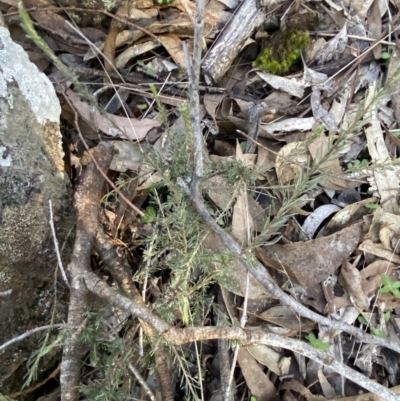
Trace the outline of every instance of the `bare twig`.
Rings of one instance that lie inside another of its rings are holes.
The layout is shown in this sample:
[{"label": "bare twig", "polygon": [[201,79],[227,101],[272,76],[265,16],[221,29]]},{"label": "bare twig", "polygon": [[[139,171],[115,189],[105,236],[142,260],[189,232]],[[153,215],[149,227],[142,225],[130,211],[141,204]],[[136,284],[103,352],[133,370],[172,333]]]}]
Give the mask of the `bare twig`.
[{"label": "bare twig", "polygon": [[256,142],[258,138],[258,134],[261,122],[262,117],[269,106],[265,103],[261,102],[262,103],[255,103],[251,106],[247,112],[246,118],[248,126],[248,136],[250,140],[247,141],[245,153],[249,153],[251,154],[255,153],[256,147]]},{"label": "bare twig", "polygon": [[131,364],[129,364],[129,368],[139,382],[143,388],[146,394],[147,395],[148,395],[151,400],[152,401],[156,401],[156,397],[155,396],[148,385],[147,384],[143,377],[142,377],[137,369]]},{"label": "bare twig", "polygon": [[51,324],[53,325],[48,325],[35,328],[28,331],[0,345],[0,352],[11,345],[21,341],[30,336],[38,332],[55,328],[60,328],[64,326],[64,324]]},{"label": "bare twig", "polygon": [[284,348],[300,354],[330,368],[340,374],[364,388],[380,396],[388,401],[398,401],[397,395],[385,387],[371,380],[362,374],[337,361],[327,352],[318,350],[304,342],[259,330],[245,329],[238,327],[190,327],[182,329],[173,327],[157,316],[146,307],[130,300],[116,291],[101,280],[92,272],[82,272],[82,276],[89,291],[107,300],[112,304],[124,310],[129,311],[132,315],[144,320],[147,323],[153,326],[160,334],[162,333],[165,339],[176,345],[197,341],[202,341],[221,338],[241,341],[247,344],[259,344]]},{"label": "bare twig", "polygon": [[49,200],[50,219],[49,221],[52,233],[55,249],[57,257],[58,265],[63,279],[68,288],[69,287],[69,283],[62,262],[57,239],[54,224],[53,213],[51,200]]},{"label": "bare twig", "polygon": [[[251,238],[251,232],[249,216],[250,216],[248,206],[247,191],[247,187],[244,182],[241,194],[244,199],[244,212],[246,224],[246,244],[250,244]],[[244,299],[242,316],[240,320],[240,327],[244,328],[246,324],[248,318],[247,311],[249,291],[249,284],[250,274],[248,270],[246,273],[246,282],[245,295]],[[240,346],[236,345],[234,353],[228,385],[226,388],[225,400],[229,400],[235,368],[237,361]]]},{"label": "bare twig", "polygon": [[[57,367],[54,369],[52,373],[43,380],[33,386],[23,390],[24,391],[19,391],[8,395],[8,398],[13,399],[15,399],[19,397],[24,397],[28,394],[38,389],[44,385],[49,381],[52,379],[57,377],[60,371],[60,369],[61,363],[59,363]],[[55,392],[52,394],[60,394],[60,388],[57,388]]]}]

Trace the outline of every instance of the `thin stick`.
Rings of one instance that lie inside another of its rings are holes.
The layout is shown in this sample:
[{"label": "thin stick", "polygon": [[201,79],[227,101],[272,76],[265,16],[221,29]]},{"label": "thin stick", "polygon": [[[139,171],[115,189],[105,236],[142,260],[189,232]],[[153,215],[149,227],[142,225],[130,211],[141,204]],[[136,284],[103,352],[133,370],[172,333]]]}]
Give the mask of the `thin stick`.
[{"label": "thin stick", "polygon": [[69,288],[69,284],[68,279],[65,272],[61,258],[57,239],[54,224],[53,213],[52,206],[52,202],[50,199],[49,201],[50,219],[49,221],[52,233],[55,249],[57,257],[58,266],[61,272],[62,277],[64,281],[68,288]]},{"label": "thin stick", "polygon": [[146,394],[147,395],[148,395],[151,400],[152,401],[156,401],[156,397],[155,396],[146,382],[137,369],[131,364],[129,364],[129,368],[139,382],[143,388]]},{"label": "thin stick", "polygon": [[[244,211],[246,223],[246,244],[250,244],[251,238],[249,212],[248,206],[247,191],[247,187],[244,182],[241,194],[244,200]],[[249,289],[249,282],[250,274],[248,270],[246,273],[246,284],[244,302],[243,307],[242,316],[240,320],[240,327],[243,328],[245,327],[248,317],[247,312]],[[226,388],[225,399],[228,400],[230,399],[230,393],[236,364],[240,347],[239,345],[236,345],[233,358],[228,384]]]},{"label": "thin stick", "polygon": [[11,345],[21,341],[30,336],[38,332],[50,329],[56,328],[60,328],[64,326],[64,324],[53,324],[51,325],[47,325],[39,327],[37,327],[26,332],[4,343],[0,346],[0,352]]},{"label": "thin stick", "polygon": [[[377,40],[374,38],[365,37],[354,35],[347,35],[348,38],[357,40],[370,42],[374,42]],[[308,32],[311,34],[315,34],[316,36],[327,37],[336,37],[337,35],[337,33],[333,33],[315,32]],[[396,44],[392,42],[386,41],[380,41],[380,44],[382,44],[390,46],[396,46]]]}]

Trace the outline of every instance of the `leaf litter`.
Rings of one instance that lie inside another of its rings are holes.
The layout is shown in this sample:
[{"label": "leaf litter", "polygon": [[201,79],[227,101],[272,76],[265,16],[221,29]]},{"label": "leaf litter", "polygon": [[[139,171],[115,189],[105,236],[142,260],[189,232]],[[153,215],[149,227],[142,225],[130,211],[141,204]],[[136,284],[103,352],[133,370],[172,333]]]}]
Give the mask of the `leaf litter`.
[{"label": "leaf litter", "polygon": [[[202,184],[212,217],[242,246],[243,252],[258,258],[281,288],[305,305],[323,315],[361,327],[374,335],[386,335],[398,342],[399,300],[389,283],[399,283],[400,245],[398,144],[400,100],[397,89],[400,76],[397,35],[381,36],[400,6],[399,2],[365,1],[276,3],[267,6],[262,23],[245,35],[262,50],[263,38],[294,26],[298,14],[313,21],[312,29],[307,27],[310,43],[283,76],[253,68],[254,46],[232,45],[232,61],[210,59],[208,51],[221,45],[221,34],[231,25],[240,6],[235,2],[212,1],[206,7],[203,47],[207,56],[200,91],[204,108],[200,117],[204,136],[204,152],[210,174]],[[48,66],[48,59],[31,50],[30,57],[50,77],[67,103],[62,112],[71,182],[77,179],[88,159],[83,140],[92,148],[100,141],[114,141],[117,151],[109,173],[147,217],[145,221],[123,204],[114,191],[104,195],[102,206],[107,216],[106,231],[125,251],[139,288],[146,293],[145,284],[150,279],[147,302],[168,310],[174,325],[188,325],[187,314],[194,314],[196,302],[192,299],[175,304],[183,279],[169,265],[173,259],[173,248],[150,252],[149,238],[160,229],[156,216],[171,199],[161,184],[173,176],[171,170],[175,162],[184,174],[184,158],[175,161],[172,157],[191,155],[189,113],[177,106],[188,100],[184,41],[192,53],[195,5],[191,0],[158,5],[140,1],[101,13],[103,24],[96,23],[94,10],[76,10],[84,16],[73,29],[70,9],[42,0],[43,11],[34,10],[31,15],[41,30],[43,39],[63,59],[75,55],[70,65],[97,100],[97,105],[87,103],[74,82],[60,82],[56,66]],[[206,255],[223,255],[208,263],[213,274],[203,277],[199,269],[189,269],[184,279],[194,287],[190,291],[210,301],[224,291],[233,295],[220,311],[205,308],[196,319],[206,326],[216,322],[223,310],[233,311],[224,317],[234,326],[247,313],[247,326],[313,343],[344,363],[355,363],[368,378],[398,390],[399,376],[393,373],[399,357],[390,359],[382,348],[360,343],[343,332],[333,332],[283,306],[234,258],[224,255],[224,243],[202,223],[193,258],[201,247]],[[258,400],[288,400],[303,397],[309,400],[341,399],[350,400],[361,388],[326,367],[280,347],[240,344],[237,356],[238,367],[233,374],[234,398]],[[211,341],[197,358],[211,358],[213,367],[203,377],[195,363],[186,371],[170,366],[178,374],[176,399],[218,399],[222,387],[218,364],[223,355]],[[13,39],[19,41],[14,1],[0,2]],[[265,104],[264,112],[257,121],[249,117],[252,105]],[[196,387],[179,385],[190,374],[197,377]],[[246,153],[247,141],[254,142],[256,151]],[[110,113],[104,110],[113,98],[115,106]],[[357,58],[363,61],[357,68],[351,68]],[[129,395],[143,397],[136,388]],[[367,394],[359,399],[374,399],[374,394]],[[383,282],[389,292],[379,292]],[[389,311],[388,320],[378,318]],[[256,136],[249,137],[255,125]],[[27,1],[28,7],[40,5]],[[28,41],[20,42],[28,50]],[[76,131],[77,120],[82,132]],[[163,164],[154,163],[160,157]]]}]

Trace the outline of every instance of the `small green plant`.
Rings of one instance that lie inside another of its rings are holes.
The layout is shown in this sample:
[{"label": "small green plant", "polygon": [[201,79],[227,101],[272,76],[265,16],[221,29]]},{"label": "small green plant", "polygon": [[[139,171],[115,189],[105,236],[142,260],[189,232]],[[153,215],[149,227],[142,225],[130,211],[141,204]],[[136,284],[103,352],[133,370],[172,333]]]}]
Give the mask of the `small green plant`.
[{"label": "small green plant", "polygon": [[360,315],[359,314],[358,319],[359,323],[364,325],[367,326],[368,324],[368,322],[364,316]]},{"label": "small green plant", "polygon": [[382,338],[386,338],[387,336],[387,334],[382,330],[378,328],[375,328],[371,327],[370,330],[372,334],[378,337]]},{"label": "small green plant", "polygon": [[[382,330],[376,327],[374,327],[370,325],[370,330],[371,334],[382,338],[386,338],[387,337],[386,333]],[[368,326],[369,324],[367,320],[364,316],[360,315],[359,314],[358,319],[359,323],[365,326]],[[385,321],[386,319],[386,313],[385,315]],[[390,317],[390,313],[389,311],[389,315]]]},{"label": "small green plant", "polygon": [[347,166],[348,169],[358,169],[363,168],[369,165],[369,161],[367,159],[363,159],[361,160],[355,160],[354,163],[348,163]]},{"label": "small green plant", "polygon": [[381,293],[387,293],[391,292],[396,298],[400,298],[400,289],[399,291],[400,285],[400,281],[391,281],[390,277],[386,274],[381,277],[382,284],[383,284],[382,288],[380,288],[378,292]]},{"label": "small green plant", "polygon": [[149,67],[141,60],[137,60],[137,64],[145,70],[148,75],[153,76],[156,74],[155,70]]},{"label": "small green plant", "polygon": [[324,342],[315,336],[313,332],[310,332],[305,338],[307,339],[314,348],[321,350],[327,350],[331,344]]},{"label": "small green plant", "polygon": [[266,43],[266,45],[257,58],[253,63],[253,66],[265,71],[275,74],[283,74],[289,71],[293,64],[300,60],[301,50],[307,47],[311,41],[309,34],[305,31],[295,28],[289,28],[272,36]]},{"label": "small green plant", "polygon": [[306,335],[306,338],[314,348],[324,351],[328,349],[330,344],[323,341],[316,337],[315,336],[315,335],[312,331],[311,333]]},{"label": "small green plant", "polygon": [[146,211],[144,215],[142,216],[141,221],[145,223],[151,223],[155,221],[156,219],[156,214],[157,216],[156,209],[152,206],[148,206],[147,208],[146,206]]}]

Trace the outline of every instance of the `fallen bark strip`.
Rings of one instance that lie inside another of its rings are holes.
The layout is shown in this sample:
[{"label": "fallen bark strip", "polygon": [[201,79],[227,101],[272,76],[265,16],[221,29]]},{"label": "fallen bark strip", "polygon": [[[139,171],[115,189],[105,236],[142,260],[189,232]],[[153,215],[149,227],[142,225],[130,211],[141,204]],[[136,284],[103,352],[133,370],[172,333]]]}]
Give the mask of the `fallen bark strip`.
[{"label": "fallen bark strip", "polygon": [[201,66],[205,76],[207,84],[217,83],[223,77],[231,65],[234,59],[240,52],[244,43],[250,36],[255,28],[256,28],[265,20],[265,13],[263,8],[258,0],[244,0],[241,4],[233,17],[224,29],[224,30],[204,59]]},{"label": "fallen bark strip", "polygon": [[[99,204],[104,178],[96,169],[96,165],[92,162],[82,174],[81,181],[76,190],[74,197],[74,205],[77,215],[76,234],[72,258],[68,268],[68,272],[70,276],[70,299],[68,313],[68,327],[80,327],[84,321],[84,314],[86,310],[86,300],[87,290],[82,279],[82,272],[90,270],[90,260],[92,248],[99,224],[98,220]],[[81,357],[84,351],[79,337],[76,333],[67,340],[64,346],[60,374],[62,401],[78,401],[79,395],[77,388],[80,382]],[[103,142],[94,149],[93,156],[96,160],[98,167],[104,171],[107,171],[113,157],[113,149],[111,145]]]},{"label": "fallen bark strip", "polygon": [[118,307],[129,312],[133,316],[138,317],[154,327],[158,332],[163,334],[164,338],[171,343],[175,345],[180,345],[197,341],[202,341],[216,339],[239,340],[247,344],[259,344],[263,345],[281,347],[303,355],[335,371],[339,374],[354,382],[373,393],[378,395],[388,401],[399,401],[398,397],[395,393],[383,386],[371,380],[362,374],[337,361],[328,352],[318,350],[304,342],[290,338],[283,337],[277,334],[267,333],[257,329],[247,329],[239,327],[190,327],[181,329],[171,326],[156,315],[146,307],[142,306],[122,295],[102,281],[93,272],[82,272],[82,277],[88,290]]}]

